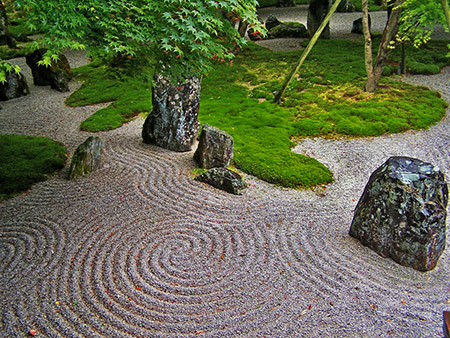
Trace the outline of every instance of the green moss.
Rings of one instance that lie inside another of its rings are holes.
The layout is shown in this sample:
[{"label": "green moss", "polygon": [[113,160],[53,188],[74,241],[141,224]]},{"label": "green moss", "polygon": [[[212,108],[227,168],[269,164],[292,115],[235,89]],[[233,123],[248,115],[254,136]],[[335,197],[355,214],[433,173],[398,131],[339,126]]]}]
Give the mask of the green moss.
[{"label": "green moss", "polygon": [[149,112],[152,108],[151,101],[151,72],[152,66],[148,63],[144,64],[136,63],[128,65],[122,69],[118,68],[111,68],[105,65],[100,61],[98,61],[74,70],[75,78],[84,82],[81,88],[71,95],[65,102],[70,106],[80,106],[99,103],[112,102],[108,106],[98,111],[92,115],[81,124],[80,129],[86,131],[95,132],[114,129],[119,127],[141,113]]},{"label": "green moss", "polygon": [[[272,183],[290,187],[307,187],[331,182],[333,178],[331,172],[317,160],[291,152],[292,137],[345,135],[352,136],[375,136],[408,130],[425,128],[441,119],[445,113],[446,104],[437,93],[421,87],[416,87],[384,78],[381,87],[374,95],[362,91],[365,76],[363,46],[361,42],[338,40],[320,40],[316,45],[305,63],[297,79],[292,82],[281,105],[272,104],[274,93],[280,89],[283,80],[297,60],[300,52],[272,52],[252,43],[237,55],[233,67],[218,63],[202,83],[202,98],[199,115],[200,121],[223,129],[232,135],[235,141],[234,163],[239,169]],[[139,112],[151,110],[150,77],[152,67],[133,63],[113,70],[100,60],[74,71],[78,78],[85,81],[83,86],[66,101],[71,105],[82,105],[103,102],[113,102],[107,107],[100,110],[82,124],[83,130],[95,131],[116,128]],[[421,60],[436,60],[437,55],[446,54],[446,45],[432,44],[419,54]],[[392,53],[391,65],[395,62],[396,54]]]},{"label": "green moss", "polygon": [[437,93],[422,87],[416,87],[388,79],[382,80],[382,86],[374,95],[362,91],[365,76],[363,47],[361,43],[346,41],[319,41],[305,64],[298,77],[290,86],[281,106],[272,103],[273,92],[279,90],[283,79],[297,59],[299,52],[275,53],[252,44],[238,55],[232,68],[219,64],[202,83],[202,101],[200,111],[200,120],[223,129],[231,134],[235,141],[235,165],[242,170],[272,183],[290,187],[306,187],[331,182],[333,178],[329,170],[316,160],[292,152],[292,137],[345,135],[352,136],[374,136],[408,130],[425,128],[441,119],[445,113],[446,104]]},{"label": "green moss", "polygon": [[6,199],[27,190],[35,183],[46,179],[57,170],[63,168],[66,160],[66,149],[63,144],[43,137],[36,137],[13,135],[0,135],[0,200]]}]

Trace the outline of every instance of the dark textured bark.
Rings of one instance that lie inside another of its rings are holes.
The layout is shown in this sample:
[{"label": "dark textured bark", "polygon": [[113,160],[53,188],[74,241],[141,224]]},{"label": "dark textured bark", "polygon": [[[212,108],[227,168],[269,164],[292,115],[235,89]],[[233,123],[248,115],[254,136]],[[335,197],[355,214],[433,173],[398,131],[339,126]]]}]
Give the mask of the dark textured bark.
[{"label": "dark textured bark", "polygon": [[167,78],[162,75],[157,73],[154,77],[154,86],[152,96],[153,110],[147,118],[144,124],[142,136],[145,143],[153,144],[170,150],[179,151],[190,151],[193,143],[198,133],[200,126],[198,119],[198,113],[200,102],[200,92],[201,88],[200,79],[194,76],[186,79],[185,81],[174,84]]},{"label": "dark textured bark", "polygon": [[399,27],[399,21],[401,16],[402,10],[399,6],[404,3],[404,0],[397,0],[394,4],[394,8],[391,13],[383,33],[374,67],[375,80],[377,84],[381,77],[385,64],[385,62],[390,51],[390,43],[394,38],[398,31]]},{"label": "dark textured bark", "polygon": [[4,2],[0,0],[0,45],[5,44],[7,44],[9,48],[17,48],[15,39],[13,37],[10,33],[8,27],[9,25],[9,21],[7,16],[6,9],[3,3]]},{"label": "dark textured bark", "polygon": [[365,91],[373,92],[375,89],[381,77],[385,64],[385,62],[390,51],[390,45],[398,31],[399,27],[399,22],[401,15],[402,9],[397,7],[404,3],[405,0],[396,0],[395,2],[391,1],[388,5],[392,6],[392,10],[390,14],[382,36],[378,51],[377,57],[373,66],[373,78],[369,78],[364,87]]}]

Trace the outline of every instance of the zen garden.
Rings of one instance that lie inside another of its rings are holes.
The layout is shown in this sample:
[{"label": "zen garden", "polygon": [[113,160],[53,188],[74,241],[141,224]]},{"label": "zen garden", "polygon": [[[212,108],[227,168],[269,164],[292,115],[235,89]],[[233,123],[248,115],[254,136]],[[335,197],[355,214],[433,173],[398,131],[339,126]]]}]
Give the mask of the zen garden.
[{"label": "zen garden", "polygon": [[374,337],[450,337],[450,250],[446,249],[448,192],[447,179],[450,174],[450,12],[448,0],[37,0],[0,0],[0,337]]}]

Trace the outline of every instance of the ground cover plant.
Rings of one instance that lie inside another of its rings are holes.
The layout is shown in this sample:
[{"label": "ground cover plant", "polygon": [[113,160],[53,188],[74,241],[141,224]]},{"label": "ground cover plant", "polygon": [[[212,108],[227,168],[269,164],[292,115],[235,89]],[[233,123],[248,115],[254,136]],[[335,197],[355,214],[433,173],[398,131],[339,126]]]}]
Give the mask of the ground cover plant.
[{"label": "ground cover plant", "polygon": [[[272,183],[290,187],[305,187],[332,182],[332,175],[328,169],[316,160],[292,153],[293,139],[309,136],[335,137],[339,135],[356,136],[373,136],[425,128],[444,117],[446,104],[437,93],[422,87],[416,87],[388,78],[383,78],[381,88],[373,95],[362,91],[365,75],[362,43],[342,40],[318,41],[300,75],[290,86],[281,106],[272,103],[275,91],[279,90],[282,81],[300,52],[273,52],[251,43],[237,55],[233,66],[218,62],[213,71],[202,80],[202,97],[199,116],[201,122],[210,124],[228,131],[235,139],[235,165],[244,171]],[[140,76],[134,77],[125,73],[126,67],[113,71],[103,62],[96,62],[74,71],[85,82],[83,87],[69,98],[68,104],[79,105],[113,101],[120,108],[109,107],[101,110],[84,122],[82,129],[94,131],[111,129],[130,119],[136,112],[133,107],[141,105],[141,111],[151,111],[151,98],[145,82],[149,80],[150,72],[145,73],[139,66],[130,67]],[[410,62],[431,62],[422,64],[444,66],[450,59],[441,57],[445,54],[446,43],[430,42],[427,47],[407,57]],[[398,56],[394,52],[391,57],[391,66],[398,61]],[[128,81],[135,81],[133,86]]]},{"label": "ground cover plant", "polygon": [[308,186],[330,182],[332,177],[328,170],[315,160],[291,153],[292,138],[310,136],[334,137],[338,135],[357,136],[377,136],[386,133],[394,133],[412,129],[421,129],[439,121],[445,114],[446,103],[440,98],[440,94],[421,87],[416,87],[391,79],[384,79],[381,88],[374,94],[364,93],[361,89],[364,83],[365,72],[362,45],[356,42],[339,40],[335,41],[320,41],[313,50],[300,75],[291,85],[281,106],[273,104],[274,92],[279,90],[283,78],[298,56],[298,52],[276,53],[251,45],[237,57],[233,69],[221,64],[203,80],[202,102],[200,110],[200,120],[229,131],[235,140],[235,165],[243,170],[267,181],[289,187]]},{"label": "ground cover plant", "polygon": [[0,200],[4,200],[30,188],[32,184],[46,179],[57,170],[63,168],[66,160],[66,149],[63,144],[43,137],[37,137],[13,135],[0,135]]},{"label": "ground cover plant", "polygon": [[[65,102],[72,107],[105,102],[111,102],[111,104],[93,114],[81,124],[80,129],[86,131],[94,132],[113,129],[119,127],[141,113],[147,113],[151,111],[151,78],[153,67],[149,61],[145,58],[139,59],[112,60],[98,57],[96,61],[80,68],[74,69],[74,80],[84,81],[81,88],[70,96]],[[120,64],[116,64],[112,65],[111,62]]]}]

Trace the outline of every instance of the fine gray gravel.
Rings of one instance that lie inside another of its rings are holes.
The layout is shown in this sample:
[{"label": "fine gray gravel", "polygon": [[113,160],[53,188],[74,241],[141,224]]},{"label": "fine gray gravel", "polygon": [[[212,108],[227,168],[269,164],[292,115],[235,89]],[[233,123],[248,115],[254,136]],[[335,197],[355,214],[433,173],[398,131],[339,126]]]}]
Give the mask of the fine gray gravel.
[{"label": "fine gray gravel", "polygon": [[[190,153],[176,153],[143,144],[140,136],[143,120],[139,118],[117,130],[98,134],[106,141],[105,168],[86,177],[68,182],[64,177],[68,169],[46,181],[35,185],[30,192],[0,204],[0,337],[25,337],[31,328],[37,331],[37,337],[373,337],[442,337],[442,310],[450,310],[450,254],[447,248],[434,271],[423,273],[401,266],[376,254],[347,235],[354,208],[371,173],[391,155],[413,156],[437,164],[449,177],[450,119],[446,118],[428,130],[374,138],[350,140],[307,139],[298,144],[293,151],[315,157],[331,168],[335,177],[334,184],[305,191],[282,189],[245,175],[249,188],[245,196],[234,196],[194,181],[190,172],[195,166]],[[0,132],[47,136],[65,143],[71,153],[89,134],[78,131],[79,123],[102,105],[70,109],[63,104],[67,96],[45,87],[31,86],[31,95],[2,103],[0,114]],[[406,77],[405,81],[426,85],[442,92],[446,100],[450,101],[450,67],[439,75]],[[68,55],[72,65],[87,62],[81,54]]]}]

